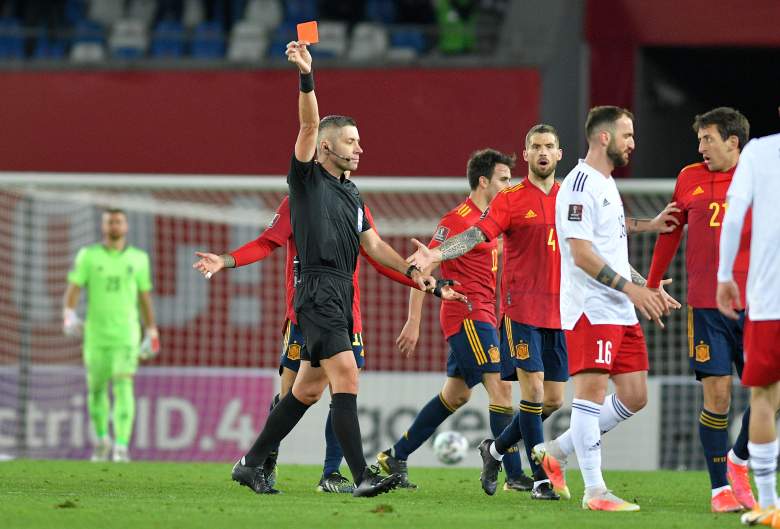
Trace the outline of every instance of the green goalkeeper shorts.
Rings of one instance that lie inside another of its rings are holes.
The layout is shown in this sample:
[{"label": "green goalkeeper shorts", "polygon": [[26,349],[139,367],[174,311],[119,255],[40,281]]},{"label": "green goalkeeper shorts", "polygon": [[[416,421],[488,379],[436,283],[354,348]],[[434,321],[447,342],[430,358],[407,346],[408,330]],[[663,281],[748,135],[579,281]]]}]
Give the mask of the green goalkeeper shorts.
[{"label": "green goalkeeper shorts", "polygon": [[85,365],[89,376],[94,380],[108,380],[118,376],[127,375],[134,375],[138,368],[139,350],[139,346],[117,346],[113,347],[96,347],[84,348],[83,352]]}]

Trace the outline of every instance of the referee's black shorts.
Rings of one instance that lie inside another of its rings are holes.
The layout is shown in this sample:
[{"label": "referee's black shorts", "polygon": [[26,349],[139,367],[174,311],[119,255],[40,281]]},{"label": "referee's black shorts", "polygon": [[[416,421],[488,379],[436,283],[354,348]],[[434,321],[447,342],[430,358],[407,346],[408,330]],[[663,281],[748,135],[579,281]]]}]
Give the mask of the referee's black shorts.
[{"label": "referee's black shorts", "polygon": [[299,326],[306,342],[301,352],[301,359],[310,361],[313,367],[320,367],[320,360],[329,358],[343,351],[352,351],[352,334],[353,326],[352,307],[354,294],[352,277],[345,273],[337,270],[327,272],[303,270],[301,282],[296,289],[294,306]]}]

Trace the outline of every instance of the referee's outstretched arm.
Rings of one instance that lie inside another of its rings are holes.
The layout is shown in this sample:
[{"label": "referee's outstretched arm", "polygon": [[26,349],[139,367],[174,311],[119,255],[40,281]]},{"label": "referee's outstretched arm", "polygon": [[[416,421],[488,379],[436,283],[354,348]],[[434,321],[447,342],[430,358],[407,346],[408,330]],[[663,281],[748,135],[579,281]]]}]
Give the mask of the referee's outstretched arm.
[{"label": "referee's outstretched arm", "polygon": [[314,90],[314,85],[312,71],[312,58],[307,48],[309,43],[305,41],[292,41],[287,44],[286,53],[288,61],[293,63],[298,67],[300,75],[300,86],[298,108],[300,128],[295,146],[295,158],[301,162],[310,162],[315,155],[319,123],[320,121],[317,102]]}]

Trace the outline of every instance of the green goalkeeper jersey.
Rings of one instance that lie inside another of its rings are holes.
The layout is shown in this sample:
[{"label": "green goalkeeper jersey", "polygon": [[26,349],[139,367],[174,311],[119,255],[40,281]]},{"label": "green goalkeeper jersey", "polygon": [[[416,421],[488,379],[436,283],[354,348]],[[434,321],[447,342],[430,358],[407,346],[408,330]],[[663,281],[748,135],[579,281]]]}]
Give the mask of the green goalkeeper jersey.
[{"label": "green goalkeeper jersey", "polygon": [[139,293],[150,291],[152,286],[148,253],[128,245],[121,251],[110,249],[102,244],[95,244],[81,248],[76,257],[73,268],[68,274],[68,282],[86,289],[87,295],[87,312],[84,328],[84,348],[99,347],[130,346],[140,344],[141,328],[139,319],[138,300]]}]

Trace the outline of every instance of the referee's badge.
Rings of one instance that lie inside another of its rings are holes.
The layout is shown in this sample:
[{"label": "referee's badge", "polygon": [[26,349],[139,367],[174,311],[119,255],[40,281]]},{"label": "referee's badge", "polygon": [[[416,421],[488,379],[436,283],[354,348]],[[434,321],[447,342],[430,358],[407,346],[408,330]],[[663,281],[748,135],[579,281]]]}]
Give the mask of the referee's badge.
[{"label": "referee's badge", "polygon": [[357,231],[362,234],[363,228],[362,230],[363,226],[364,216],[362,208],[358,208],[357,213],[358,211],[357,220]]}]

